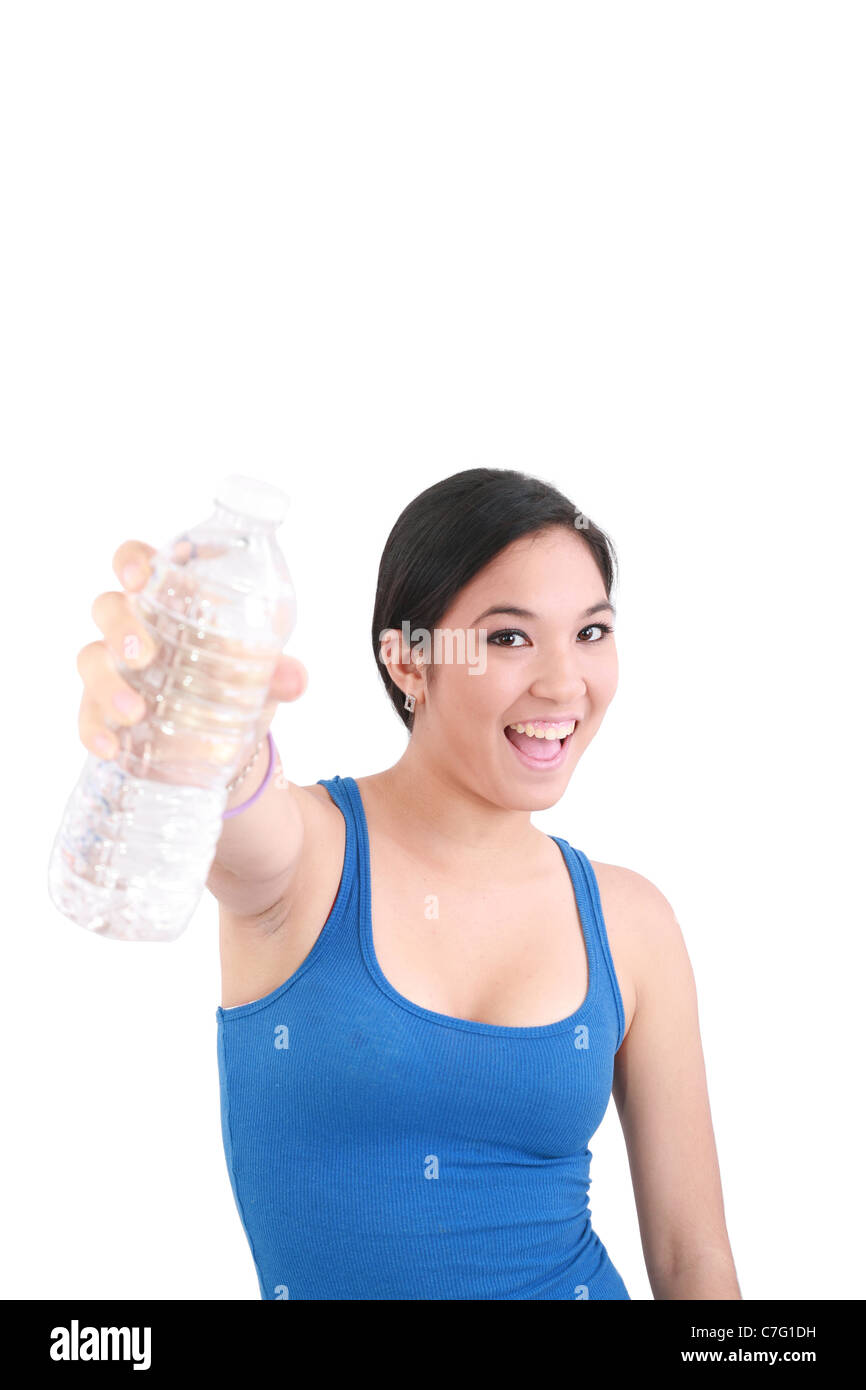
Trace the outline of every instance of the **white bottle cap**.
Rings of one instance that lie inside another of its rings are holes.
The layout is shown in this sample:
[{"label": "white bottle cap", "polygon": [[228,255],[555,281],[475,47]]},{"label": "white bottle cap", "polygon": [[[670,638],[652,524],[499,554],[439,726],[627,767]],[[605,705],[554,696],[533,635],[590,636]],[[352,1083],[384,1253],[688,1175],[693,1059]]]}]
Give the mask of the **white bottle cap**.
[{"label": "white bottle cap", "polygon": [[278,488],[268,483],[241,474],[232,474],[225,477],[219,484],[214,497],[215,502],[245,516],[262,521],[280,523],[284,520],[290,503],[288,496]]}]

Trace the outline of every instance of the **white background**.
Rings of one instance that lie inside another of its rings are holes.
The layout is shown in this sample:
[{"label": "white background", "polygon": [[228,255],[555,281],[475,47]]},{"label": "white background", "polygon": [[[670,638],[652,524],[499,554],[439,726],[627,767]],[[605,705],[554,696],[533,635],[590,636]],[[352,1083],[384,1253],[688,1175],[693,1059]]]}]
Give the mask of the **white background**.
[{"label": "white background", "polygon": [[[2,7],[0,70],[5,626],[5,902],[2,971],[4,1298],[259,1298],[254,1268],[231,1194],[219,1133],[215,1008],[220,1000],[216,903],[209,893],[176,944],[134,946],[91,937],[52,907],[45,883],[50,845],[79,769],[77,649],[99,635],[89,611],[97,593],[116,586],[110,557],[129,536],[158,543],[209,513],[214,481],[235,470],[282,484],[294,504],[280,536],[299,594],[299,623],[289,646],[311,672],[303,701],[279,710],[274,728],[287,772],[298,783],[378,771],[398,759],[406,738],[379,682],[368,636],[379,556],[396,515],[425,486],[465,467],[517,467],[553,482],[612,536],[620,557],[618,695],[561,802],[535,820],[598,859],[639,870],[675,906],[694,968],[729,1232],[744,1298],[862,1298],[863,743],[861,733],[864,314],[864,8],[846,3],[322,3],[26,3]],[[625,1150],[613,1102],[593,1142],[592,1220],[634,1299],[649,1298]]]}]

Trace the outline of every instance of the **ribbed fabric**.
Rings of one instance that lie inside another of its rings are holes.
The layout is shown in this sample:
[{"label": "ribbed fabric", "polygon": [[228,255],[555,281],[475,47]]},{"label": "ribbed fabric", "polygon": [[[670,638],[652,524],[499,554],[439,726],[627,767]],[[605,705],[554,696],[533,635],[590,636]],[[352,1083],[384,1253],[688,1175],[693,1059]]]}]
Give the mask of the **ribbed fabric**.
[{"label": "ribbed fabric", "polygon": [[290,978],[262,999],[216,1012],[222,1134],[234,1198],[252,1253],[263,1300],[629,1300],[624,1283],[592,1226],[588,1196],[592,1138],[610,1102],[614,1055],[624,1035],[624,1014],[593,868],[585,855],[554,835],[573,881],[589,964],[588,994],[569,1018],[543,1026],[508,1027],[450,1017],[415,1005],[392,988],[378,966],[372,940],[369,845],[363,804],[354,778],[320,779],[346,821],[346,847],[340,887],[332,911],[308,956]]}]

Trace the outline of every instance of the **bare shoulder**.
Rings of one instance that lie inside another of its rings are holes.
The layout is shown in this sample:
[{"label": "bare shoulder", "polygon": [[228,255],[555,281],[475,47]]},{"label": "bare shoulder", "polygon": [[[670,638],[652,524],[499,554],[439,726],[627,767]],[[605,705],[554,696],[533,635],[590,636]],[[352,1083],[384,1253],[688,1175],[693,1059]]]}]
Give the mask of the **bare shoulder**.
[{"label": "bare shoulder", "polygon": [[300,863],[286,906],[300,895],[307,897],[322,875],[328,878],[338,861],[341,869],[345,842],[345,825],[343,815],[324,786],[318,784],[304,785],[287,782],[287,786],[301,812],[304,824],[304,840]]},{"label": "bare shoulder", "polygon": [[673,913],[671,905],[663,893],[653,882],[637,871],[621,866],[591,860],[604,906],[607,898],[617,915],[619,924],[626,930],[639,928],[641,922],[645,923],[649,920],[660,922]]},{"label": "bare shoulder", "polygon": [[339,830],[343,823],[342,813],[333,801],[325,787],[319,784],[302,785],[286,780],[286,787],[293,796],[301,812],[305,827],[305,837],[310,830]]},{"label": "bare shoulder", "polygon": [[664,894],[653,882],[637,871],[621,866],[590,860],[598,885],[604,920],[625,1009],[627,1033],[635,1014],[639,989],[646,990],[659,965],[671,949],[685,949],[680,929],[672,906]]},{"label": "bare shoulder", "polygon": [[296,783],[289,783],[289,788],[302,814],[304,826],[303,849],[291,894],[284,905],[295,918],[300,903],[313,903],[313,916],[319,915],[321,894],[327,896],[333,880],[339,885],[342,875],[343,857],[346,847],[346,826],[342,811],[330,797],[326,788],[317,783],[304,787]]},{"label": "bare shoulder", "polygon": [[291,784],[296,791],[309,794],[320,804],[336,808],[331,797],[324,786],[318,783],[309,785],[299,786],[296,784]]}]

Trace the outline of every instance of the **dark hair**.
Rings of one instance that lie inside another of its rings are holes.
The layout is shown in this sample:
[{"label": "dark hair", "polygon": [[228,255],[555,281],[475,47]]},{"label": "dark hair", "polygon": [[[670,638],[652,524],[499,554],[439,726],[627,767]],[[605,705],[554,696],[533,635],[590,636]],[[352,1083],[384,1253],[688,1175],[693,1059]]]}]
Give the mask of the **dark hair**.
[{"label": "dark hair", "polygon": [[387,539],[380,561],[372,624],[372,641],[377,667],[396,712],[411,733],[415,716],[403,707],[404,696],[380,658],[380,634],[391,627],[400,630],[403,621],[432,634],[460,590],[501,551],[519,537],[558,525],[583,539],[596,561],[608,600],[616,579],[617,559],[611,540],[551,484],[516,470],[474,468],[459,472],[429,487],[410,502],[397,519]]}]

